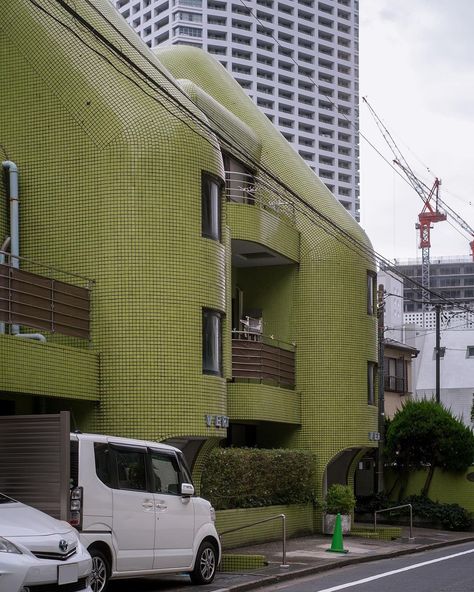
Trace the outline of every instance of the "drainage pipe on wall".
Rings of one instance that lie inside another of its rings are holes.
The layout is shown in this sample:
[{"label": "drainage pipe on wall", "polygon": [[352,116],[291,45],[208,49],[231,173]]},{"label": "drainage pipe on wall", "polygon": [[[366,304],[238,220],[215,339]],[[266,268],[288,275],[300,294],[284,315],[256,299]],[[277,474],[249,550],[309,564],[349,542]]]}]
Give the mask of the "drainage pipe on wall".
[{"label": "drainage pipe on wall", "polygon": [[[17,269],[20,267],[19,252],[19,195],[18,168],[16,164],[9,160],[2,161],[2,167],[8,172],[9,178],[9,193],[10,215],[10,266]],[[11,325],[11,333],[16,336],[22,338],[37,340],[46,343],[46,339],[43,335],[30,333],[26,334],[20,334],[20,325]]]},{"label": "drainage pipe on wall", "polygon": [[[6,237],[6,238],[0,248],[0,264],[4,264],[5,262],[5,253],[10,243],[10,237]],[[0,326],[0,334],[4,334],[5,332],[5,323],[1,321]]]}]

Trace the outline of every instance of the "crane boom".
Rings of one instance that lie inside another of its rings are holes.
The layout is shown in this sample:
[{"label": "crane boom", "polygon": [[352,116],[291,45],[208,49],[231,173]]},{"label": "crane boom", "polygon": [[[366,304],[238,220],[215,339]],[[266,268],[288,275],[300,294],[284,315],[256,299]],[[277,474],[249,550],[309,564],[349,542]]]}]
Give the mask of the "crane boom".
[{"label": "crane boom", "polygon": [[362,97],[383,137],[394,155],[394,162],[403,172],[408,182],[420,197],[424,204],[423,208],[418,217],[419,221],[416,227],[420,233],[420,240],[419,247],[422,251],[422,298],[424,311],[428,309],[430,298],[430,261],[429,250],[431,245],[430,232],[433,223],[444,221],[449,217],[464,231],[470,235],[470,240],[471,255],[474,261],[474,229],[458,214],[447,204],[442,200],[439,194],[440,180],[436,178],[431,188],[418,178],[404,156],[390,132],[365,97]]},{"label": "crane boom", "polygon": [[441,181],[436,179],[434,184],[431,189],[417,177],[410,165],[408,163],[393,137],[383,122],[377,114],[369,102],[366,97],[362,97],[377,125],[383,137],[394,155],[394,162],[404,173],[409,183],[422,199],[424,203],[431,198],[434,188],[436,193],[436,210],[442,209],[441,214],[449,215],[460,228],[470,236],[471,240],[469,244],[471,248],[471,254],[474,261],[474,229],[438,195],[438,191]]}]

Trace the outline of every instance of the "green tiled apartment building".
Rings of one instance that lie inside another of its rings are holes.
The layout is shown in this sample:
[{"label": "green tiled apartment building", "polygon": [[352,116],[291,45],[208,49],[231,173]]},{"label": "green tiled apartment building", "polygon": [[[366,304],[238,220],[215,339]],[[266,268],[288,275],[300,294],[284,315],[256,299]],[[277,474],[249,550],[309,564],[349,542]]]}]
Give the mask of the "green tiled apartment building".
[{"label": "green tiled apartment building", "polygon": [[[17,0],[3,3],[0,12],[2,83],[0,90],[0,146],[2,165],[0,220],[0,304],[0,414],[51,413],[69,409],[79,429],[169,442],[182,447],[197,473],[210,449],[227,438],[228,444],[267,447],[295,447],[315,452],[319,493],[329,482],[348,480],[356,457],[377,443],[371,437],[377,429],[375,369],[377,359],[374,299],[375,264],[368,254],[371,245],[361,229],[218,62],[198,49],[182,46],[152,52],[138,39],[108,0],[40,2]],[[11,252],[12,215],[9,208],[17,166],[19,183],[19,255]]]}]

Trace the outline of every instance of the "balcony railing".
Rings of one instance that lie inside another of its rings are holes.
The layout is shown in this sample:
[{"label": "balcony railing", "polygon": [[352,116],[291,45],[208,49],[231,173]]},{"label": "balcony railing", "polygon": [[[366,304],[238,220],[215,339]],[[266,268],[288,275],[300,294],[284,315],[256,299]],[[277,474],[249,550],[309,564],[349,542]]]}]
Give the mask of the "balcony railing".
[{"label": "balcony railing", "polygon": [[406,394],[408,392],[406,379],[402,377],[398,377],[390,375],[384,375],[384,390],[387,391],[394,392],[402,394]]},{"label": "balcony railing", "polygon": [[241,203],[256,206],[271,212],[281,218],[295,221],[295,207],[289,196],[282,189],[275,185],[269,180],[265,180],[261,177],[242,172],[226,171],[226,197],[228,201],[235,203]]},{"label": "balcony railing", "polygon": [[295,385],[295,346],[271,338],[257,332],[241,331],[232,331],[232,374],[233,378],[272,384],[292,389]]},{"label": "balcony railing", "polygon": [[[0,323],[22,326],[84,339],[90,339],[90,292],[93,282],[81,276],[72,274],[22,258],[17,258],[21,261],[22,269],[11,266],[11,254],[0,251]],[[31,269],[40,271],[34,274]],[[61,281],[66,278],[70,281]]]}]

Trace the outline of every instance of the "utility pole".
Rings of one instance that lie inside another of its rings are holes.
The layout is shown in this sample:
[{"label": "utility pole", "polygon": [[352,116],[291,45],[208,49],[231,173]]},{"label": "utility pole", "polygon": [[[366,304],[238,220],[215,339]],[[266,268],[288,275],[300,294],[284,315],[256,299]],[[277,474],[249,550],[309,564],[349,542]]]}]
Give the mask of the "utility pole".
[{"label": "utility pole", "polygon": [[377,459],[377,494],[384,490],[383,467],[384,467],[383,450],[385,435],[384,393],[384,306],[384,285],[379,283],[377,297],[378,323],[378,423],[379,439]]},{"label": "utility pole", "polygon": [[435,308],[435,315],[436,321],[435,325],[436,335],[436,345],[435,349],[436,353],[436,370],[435,374],[436,396],[436,402],[440,404],[440,361],[441,357],[440,336],[440,321],[441,305],[436,303]]}]

